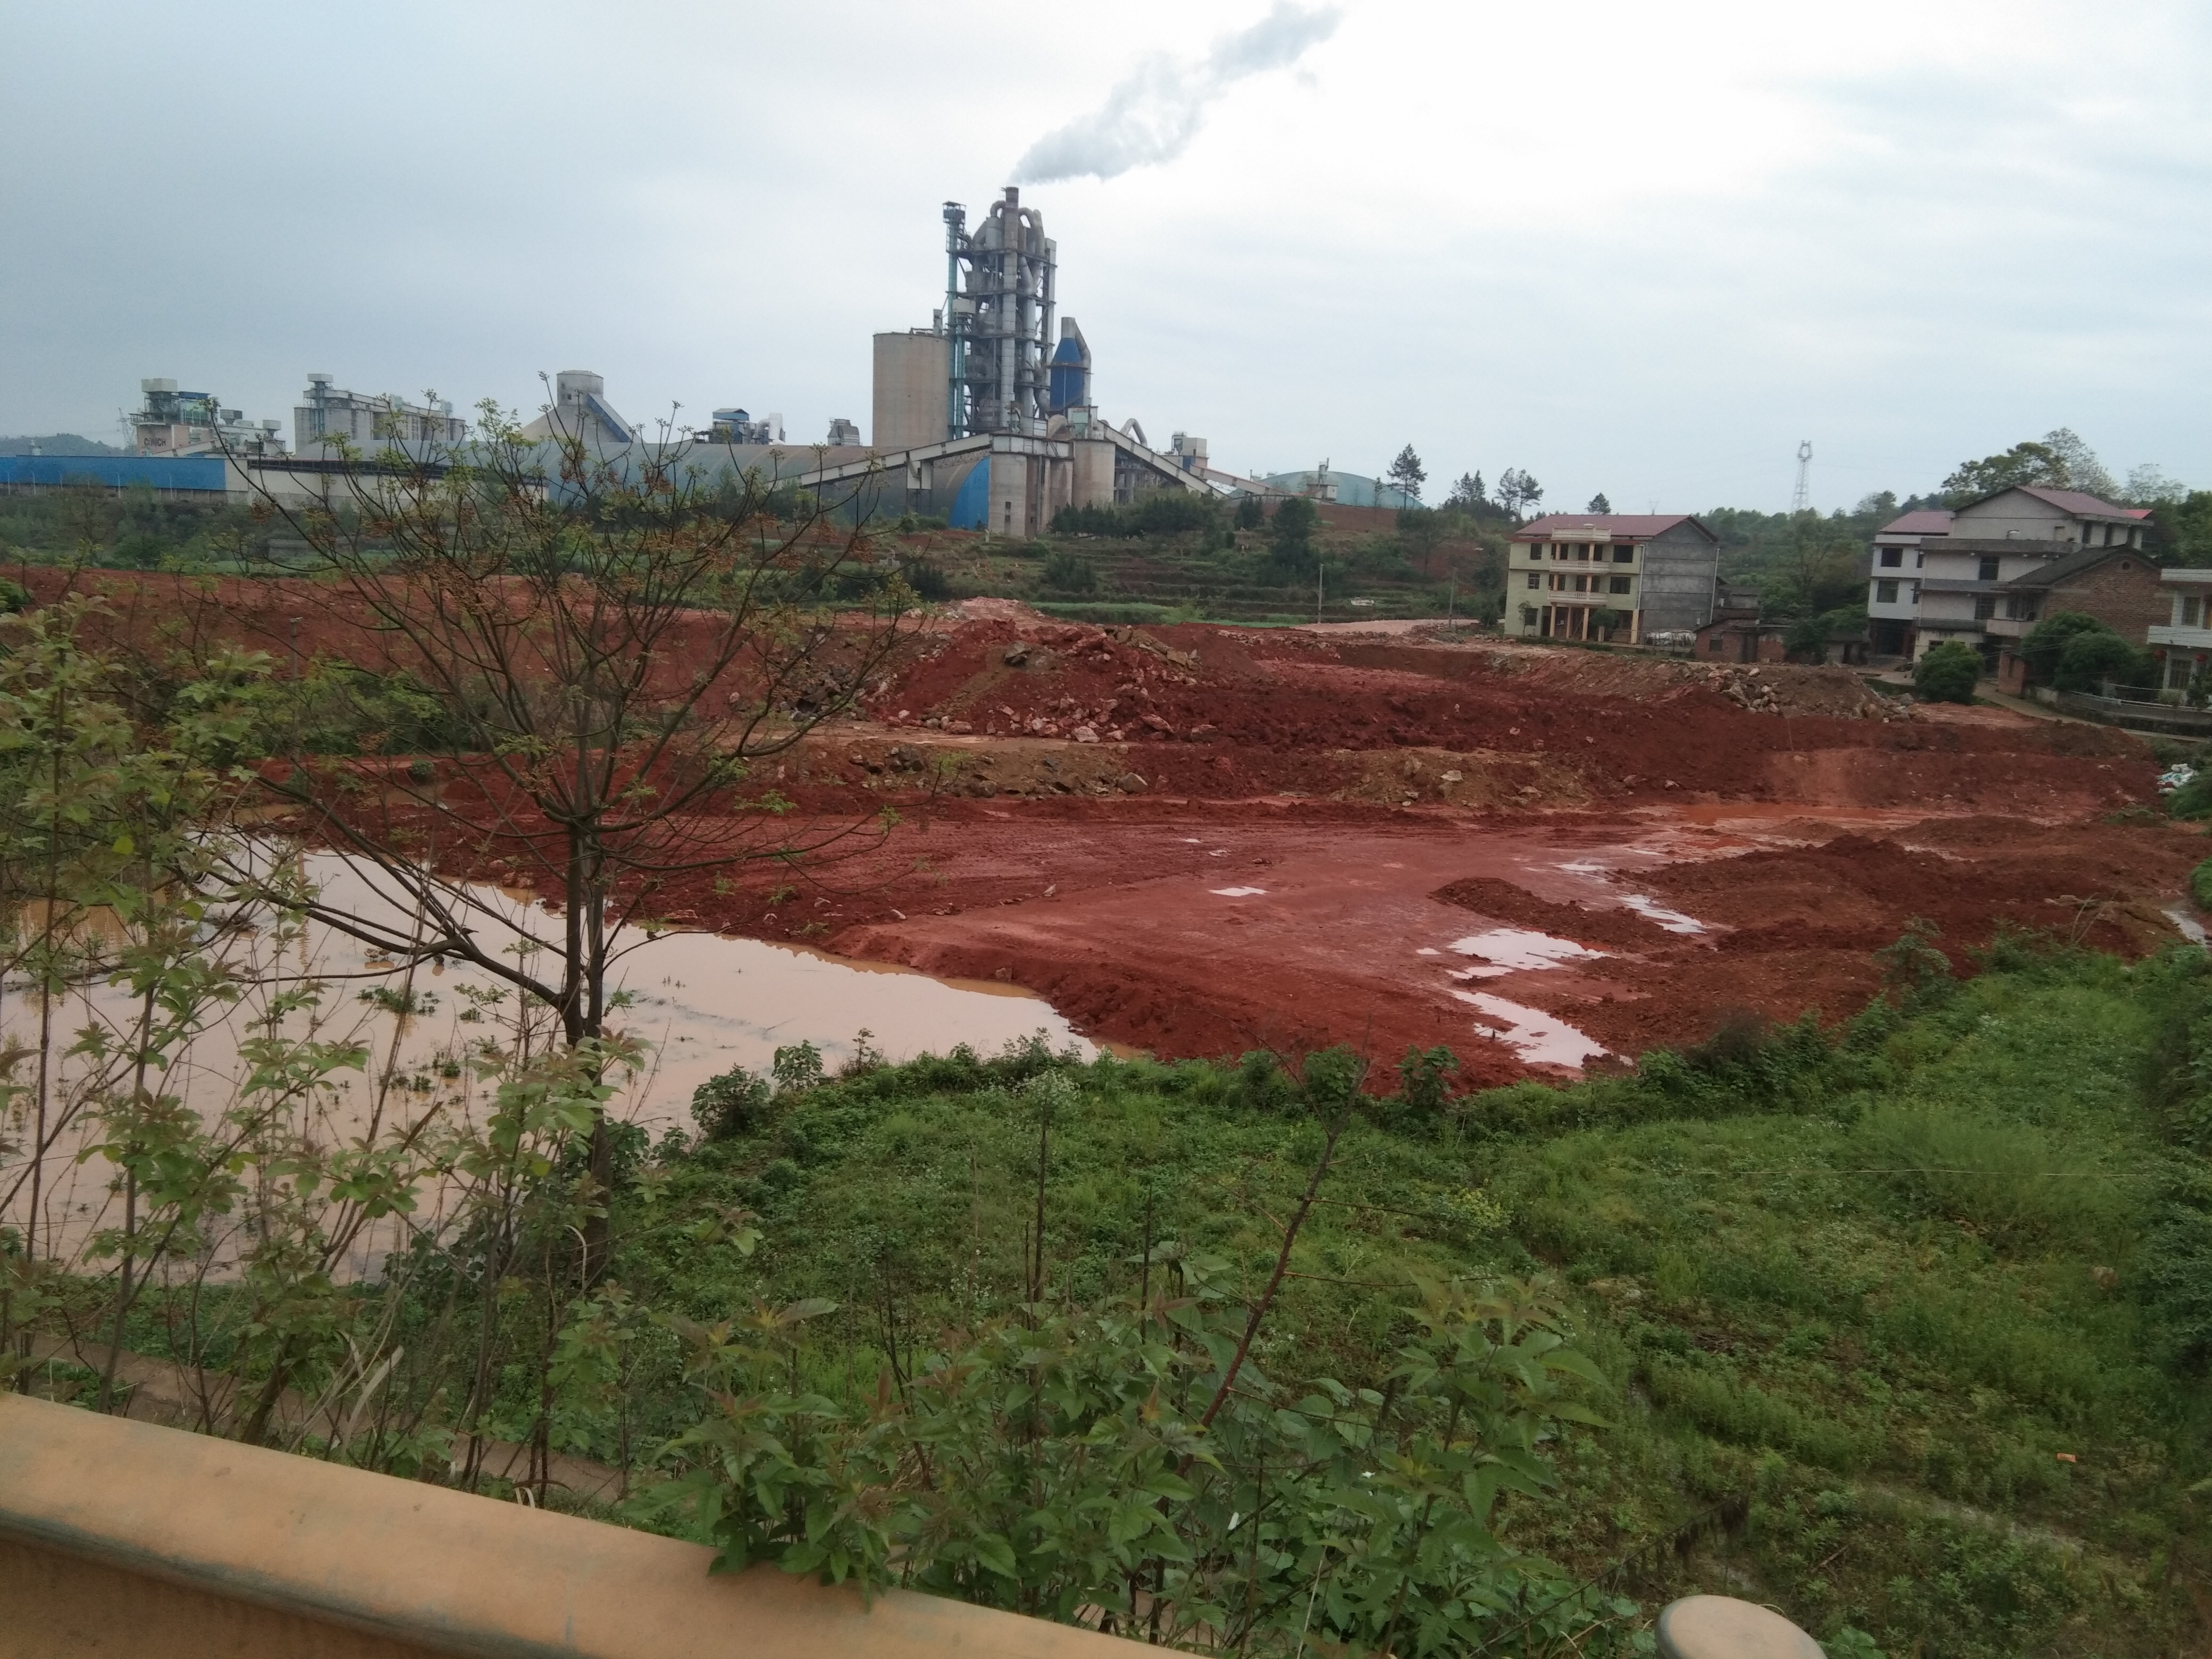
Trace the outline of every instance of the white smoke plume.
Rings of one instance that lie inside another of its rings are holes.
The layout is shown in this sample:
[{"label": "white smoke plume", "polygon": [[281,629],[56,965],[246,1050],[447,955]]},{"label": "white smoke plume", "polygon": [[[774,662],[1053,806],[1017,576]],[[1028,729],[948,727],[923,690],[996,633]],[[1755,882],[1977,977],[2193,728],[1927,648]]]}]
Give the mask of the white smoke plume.
[{"label": "white smoke plume", "polygon": [[1110,179],[1137,167],[1173,161],[1186,149],[1201,126],[1207,107],[1239,80],[1289,65],[1334,33],[1341,14],[1335,6],[1306,7],[1279,0],[1265,15],[1245,29],[1218,38],[1204,58],[1191,63],[1155,54],[1142,60],[1111,90],[1099,109],[1044,136],[1034,143],[1016,165],[1015,178],[1019,183],[1043,183],[1085,176]]}]

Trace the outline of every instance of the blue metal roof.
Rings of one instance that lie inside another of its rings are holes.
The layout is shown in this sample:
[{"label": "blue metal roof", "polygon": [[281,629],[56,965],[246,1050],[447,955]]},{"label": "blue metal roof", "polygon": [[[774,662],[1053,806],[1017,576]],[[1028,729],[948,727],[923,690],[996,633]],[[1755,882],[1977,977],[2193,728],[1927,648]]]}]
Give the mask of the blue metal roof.
[{"label": "blue metal roof", "polygon": [[226,463],[220,455],[185,457],[141,456],[0,456],[0,485],[58,485],[86,480],[114,489],[139,483],[160,489],[222,493],[226,490]]}]

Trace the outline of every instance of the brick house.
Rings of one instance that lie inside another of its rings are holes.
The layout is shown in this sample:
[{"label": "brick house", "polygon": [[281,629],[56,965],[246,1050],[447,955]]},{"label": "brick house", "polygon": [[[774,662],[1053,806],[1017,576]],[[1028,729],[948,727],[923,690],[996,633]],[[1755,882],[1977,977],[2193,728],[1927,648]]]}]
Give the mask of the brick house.
[{"label": "brick house", "polygon": [[1723,586],[1718,590],[1713,617],[1696,630],[1693,659],[1702,661],[1743,663],[1785,661],[1787,624],[1760,619],[1761,597],[1756,589],[1730,589]]},{"label": "brick house", "polygon": [[2000,690],[2017,696],[2026,686],[2026,665],[2018,653],[2019,641],[2042,619],[2062,612],[2081,612],[2102,621],[2132,643],[2145,643],[2154,628],[2175,616],[2174,588],[2160,581],[2160,571],[2133,544],[2087,547],[2033,568],[1997,584],[1993,613],[1982,621],[1985,633],[2000,642],[1996,675]]},{"label": "brick house", "polygon": [[1509,549],[1506,610],[1502,631],[1519,637],[1642,643],[1656,633],[1690,635],[1713,617],[1718,578],[1719,538],[1692,516],[1666,514],[1548,514],[1516,529]]}]

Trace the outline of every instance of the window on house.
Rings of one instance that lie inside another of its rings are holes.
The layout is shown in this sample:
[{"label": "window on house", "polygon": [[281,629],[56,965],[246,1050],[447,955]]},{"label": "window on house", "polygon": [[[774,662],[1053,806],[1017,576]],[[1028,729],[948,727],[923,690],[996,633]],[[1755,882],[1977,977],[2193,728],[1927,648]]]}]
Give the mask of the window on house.
[{"label": "window on house", "polygon": [[1884,568],[1901,568],[1904,550],[1902,547],[1885,547],[1880,550],[1880,563]]},{"label": "window on house", "polygon": [[1610,579],[1610,592],[1615,594],[1626,594],[1631,592],[1633,585],[1632,579],[1627,576],[1615,575]]},{"label": "window on house", "polygon": [[1981,558],[1978,562],[1978,580],[1984,581],[1994,581],[1999,579],[2000,559],[1993,556]]},{"label": "window on house", "polygon": [[1994,617],[1996,611],[1996,595],[1981,595],[1976,597],[1974,604],[1974,616],[1976,620],[1986,620]]},{"label": "window on house", "polygon": [[1589,578],[1582,573],[1576,573],[1573,577],[1573,591],[1579,592],[1587,591]]},{"label": "window on house", "polygon": [[1588,561],[1590,552],[1590,545],[1587,544],[1575,544],[1573,549],[1573,556],[1578,561]]},{"label": "window on house", "polygon": [[2204,601],[2200,598],[2188,598],[2181,600],[2179,625],[2187,628],[2196,628],[2201,625]]},{"label": "window on house", "polygon": [[1527,586],[1530,589],[1539,589],[1542,586],[1543,580],[1542,573],[1532,570],[1527,574]]},{"label": "window on house", "polygon": [[1898,599],[1899,584],[1895,580],[1878,580],[1875,585],[1875,599],[1877,603],[1886,605],[1896,603]]},{"label": "window on house", "polygon": [[1925,556],[1924,553],[1916,550],[1914,561],[1914,568],[1917,569],[1924,567]]},{"label": "window on house", "polygon": [[1635,550],[1632,544],[1618,544],[1613,547],[1613,556],[1615,562],[1624,563],[1633,562]]}]

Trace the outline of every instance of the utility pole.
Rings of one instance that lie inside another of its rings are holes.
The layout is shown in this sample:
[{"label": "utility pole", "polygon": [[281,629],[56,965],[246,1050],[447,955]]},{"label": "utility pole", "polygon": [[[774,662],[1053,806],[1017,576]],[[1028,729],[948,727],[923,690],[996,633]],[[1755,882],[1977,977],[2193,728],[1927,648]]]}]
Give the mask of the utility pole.
[{"label": "utility pole", "polygon": [[1316,550],[1316,624],[1323,621],[1325,558],[1322,551],[1317,544]]},{"label": "utility pole", "polygon": [[1792,501],[1791,512],[1793,515],[1810,510],[1809,492],[1809,465],[1813,454],[1813,447],[1808,439],[1802,441],[1797,451],[1798,465]]}]

